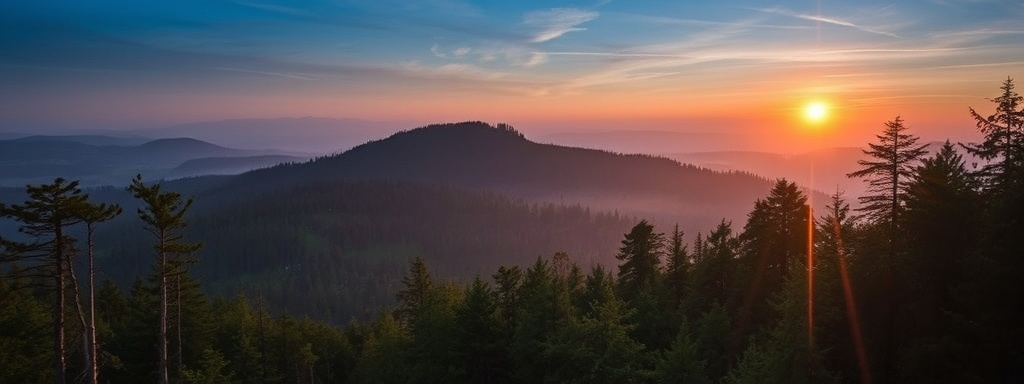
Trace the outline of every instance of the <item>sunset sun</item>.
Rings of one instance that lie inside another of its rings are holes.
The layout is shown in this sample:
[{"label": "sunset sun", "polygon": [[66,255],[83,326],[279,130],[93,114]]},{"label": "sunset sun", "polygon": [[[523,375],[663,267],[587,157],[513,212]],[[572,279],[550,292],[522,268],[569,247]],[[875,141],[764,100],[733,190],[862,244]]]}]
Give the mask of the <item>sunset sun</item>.
[{"label": "sunset sun", "polygon": [[820,123],[827,119],[829,112],[828,107],[825,103],[818,101],[812,102],[805,105],[803,109],[803,115],[806,120],[811,123]]}]

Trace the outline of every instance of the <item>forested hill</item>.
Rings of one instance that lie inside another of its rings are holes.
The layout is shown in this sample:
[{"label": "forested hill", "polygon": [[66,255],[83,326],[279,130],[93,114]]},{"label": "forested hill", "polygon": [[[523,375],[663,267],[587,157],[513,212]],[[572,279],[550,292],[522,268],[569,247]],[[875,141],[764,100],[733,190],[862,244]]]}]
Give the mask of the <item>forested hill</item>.
[{"label": "forested hill", "polygon": [[[272,309],[344,324],[353,317],[364,318],[392,304],[408,261],[418,256],[430,261],[441,278],[466,281],[502,265],[526,265],[539,257],[565,251],[584,265],[613,264],[621,233],[629,228],[634,218],[592,211],[582,206],[537,205],[491,193],[409,182],[354,181],[307,184],[256,196],[241,196],[229,203],[195,205],[186,237],[204,244],[197,254],[198,263],[189,269],[210,293],[231,296],[241,291],[267,300]],[[127,285],[137,276],[146,276],[152,269],[152,254],[152,237],[141,229],[135,216],[127,213],[119,222],[107,226],[99,238],[100,266],[105,275]]]},{"label": "forested hill", "polygon": [[248,173],[226,186],[228,190],[266,188],[292,184],[338,180],[377,180],[412,181],[485,190],[534,201],[585,205],[598,210],[614,211],[651,218],[667,226],[678,221],[685,229],[693,231],[710,228],[723,218],[742,220],[751,204],[771,188],[771,181],[754,175],[738,172],[717,172],[660,157],[620,154],[598,150],[534,143],[504,123],[493,126],[478,122],[433,125],[397,133],[385,139],[370,142],[343,153],[301,164],[289,164]]},{"label": "forested hill", "polygon": [[[356,147],[350,151],[300,164],[282,165],[233,177],[185,179],[166,183],[165,188],[196,197],[192,214],[191,237],[206,244],[193,271],[213,292],[229,294],[241,288],[265,296],[276,307],[338,321],[374,311],[391,302],[407,260],[420,255],[444,278],[469,279],[503,264],[526,265],[538,257],[564,251],[583,264],[614,264],[620,235],[638,218],[659,218],[665,229],[677,222],[689,233],[706,232],[725,217],[741,223],[752,205],[772,187],[767,180],[743,173],[721,173],[684,165],[669,159],[533,143],[508,126],[472,122],[429,126],[400,133]],[[152,260],[136,257],[149,248],[134,220],[129,220],[106,233],[116,246],[102,262],[110,275],[123,283],[148,270]]]}]

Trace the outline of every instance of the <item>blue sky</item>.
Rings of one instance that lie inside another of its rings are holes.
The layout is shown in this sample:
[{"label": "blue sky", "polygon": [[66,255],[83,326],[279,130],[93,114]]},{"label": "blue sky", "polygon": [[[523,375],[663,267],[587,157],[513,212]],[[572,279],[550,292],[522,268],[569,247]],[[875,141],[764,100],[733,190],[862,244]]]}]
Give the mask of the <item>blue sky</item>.
[{"label": "blue sky", "polygon": [[[928,127],[938,136],[956,134],[969,120],[952,116],[950,108],[985,107],[985,97],[995,96],[1000,80],[1024,74],[1024,1],[946,0],[903,2],[851,1],[601,1],[579,2],[379,1],[8,1],[0,4],[0,131],[46,126],[124,128],[245,117],[315,116],[427,122],[462,120],[508,121],[519,125],[581,129],[596,122],[646,122],[661,129],[699,130],[715,124],[755,135],[775,127],[800,124],[789,117],[807,100],[824,99],[832,106],[835,126],[869,125],[872,130],[896,115]],[[864,137],[868,129],[853,135],[834,135],[836,139]]]}]

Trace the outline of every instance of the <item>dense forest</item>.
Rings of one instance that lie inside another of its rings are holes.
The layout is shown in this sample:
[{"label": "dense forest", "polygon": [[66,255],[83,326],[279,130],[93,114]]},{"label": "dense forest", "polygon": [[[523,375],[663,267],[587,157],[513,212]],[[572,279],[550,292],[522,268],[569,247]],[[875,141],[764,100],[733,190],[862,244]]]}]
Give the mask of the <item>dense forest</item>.
[{"label": "dense forest", "polygon": [[[619,244],[615,265],[584,263],[570,252],[554,252],[525,265],[500,265],[470,281],[439,279],[424,259],[394,250],[407,264],[392,308],[379,310],[373,318],[341,326],[271,308],[262,293],[209,297],[200,288],[204,277],[190,273],[192,265],[216,261],[195,257],[200,246],[186,226],[264,225],[240,211],[230,217],[187,217],[192,199],[136,177],[129,189],[140,209],[123,214],[119,206],[93,203],[72,180],[27,187],[25,203],[0,205],[0,214],[21,224],[23,237],[3,239],[3,274],[0,283],[0,382],[323,383],[479,382],[484,383],[596,382],[729,383],[1024,382],[1024,259],[1024,103],[1007,78],[990,114],[971,110],[982,140],[962,147],[986,162],[968,166],[951,143],[930,154],[900,116],[886,122],[851,176],[863,179],[869,188],[855,209],[840,192],[833,195],[824,210],[812,210],[805,192],[792,182],[780,180],[752,206],[743,224],[723,220],[707,233],[685,234],[678,227],[662,228],[642,220],[610,239]],[[94,282],[94,229],[133,212],[150,242],[145,261],[153,270],[124,289],[111,281]],[[264,247],[302,234],[289,233],[253,246]],[[307,211],[296,198],[277,209]],[[476,257],[451,254],[451,263]],[[515,241],[530,242],[535,234],[525,233]],[[344,228],[359,237],[359,224]]]}]

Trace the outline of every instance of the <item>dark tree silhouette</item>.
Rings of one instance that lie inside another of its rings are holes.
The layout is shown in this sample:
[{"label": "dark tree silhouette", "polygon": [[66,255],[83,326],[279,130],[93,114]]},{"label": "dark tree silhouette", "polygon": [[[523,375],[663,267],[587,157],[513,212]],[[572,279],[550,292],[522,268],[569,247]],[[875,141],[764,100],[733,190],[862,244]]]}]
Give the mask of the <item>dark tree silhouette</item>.
[{"label": "dark tree silhouette", "polygon": [[0,216],[14,219],[22,223],[20,231],[32,239],[30,243],[23,243],[5,240],[4,246],[12,250],[19,260],[26,261],[42,274],[53,279],[54,304],[52,309],[53,329],[54,377],[57,383],[66,383],[65,314],[67,277],[75,272],[68,267],[73,251],[73,240],[67,233],[68,227],[83,222],[79,208],[86,203],[88,196],[82,193],[77,181],[66,182],[63,178],[56,178],[53,183],[26,187],[29,200],[20,205],[0,206]]},{"label": "dark tree silhouette", "polygon": [[628,301],[637,295],[644,287],[648,287],[654,283],[660,272],[660,260],[664,253],[664,234],[654,232],[654,227],[644,219],[632,228],[631,232],[626,234],[616,258],[622,262],[619,267],[618,274],[619,283],[623,293],[623,297]]},{"label": "dark tree silhouette", "polygon": [[[885,262],[885,276],[882,283],[885,291],[892,295],[896,295],[895,282],[899,273],[896,269],[901,215],[907,199],[907,188],[912,179],[916,162],[927,154],[926,145],[917,145],[918,137],[908,133],[902,119],[898,115],[896,119],[885,123],[885,129],[881,135],[877,135],[878,143],[869,143],[870,149],[862,151],[872,159],[866,160],[859,160],[860,170],[850,173],[848,177],[866,178],[868,182],[867,194],[858,198],[863,205],[856,210],[864,212],[869,220],[876,225],[887,226],[888,258]],[[894,377],[895,353],[895,317],[897,298],[886,295],[886,319],[884,329],[884,360],[885,377]]]},{"label": "dark tree silhouette", "polygon": [[1001,87],[1002,93],[997,97],[988,100],[996,104],[995,113],[984,118],[974,108],[970,108],[970,114],[975,121],[978,129],[984,136],[984,140],[979,144],[965,146],[972,154],[988,161],[982,168],[980,173],[987,181],[990,188],[996,186],[1009,186],[1010,182],[1016,181],[1011,179],[1024,165],[1024,111],[1022,103],[1024,98],[1014,90],[1014,83],[1012,78],[1006,78]]},{"label": "dark tree silhouette", "polygon": [[144,229],[155,237],[154,249],[157,259],[156,263],[158,286],[160,293],[158,349],[158,383],[163,384],[169,383],[168,366],[168,345],[167,338],[169,278],[185,272],[181,268],[184,263],[181,257],[192,254],[200,248],[202,244],[186,242],[182,232],[187,224],[185,216],[193,202],[192,198],[185,199],[177,192],[163,192],[160,184],[145,185],[140,175],[136,175],[128,189],[134,197],[142,201],[144,206],[136,211],[144,224]]}]

